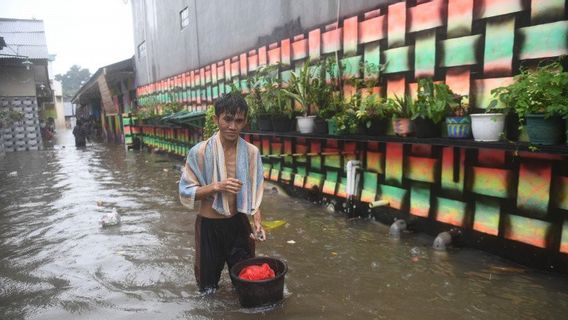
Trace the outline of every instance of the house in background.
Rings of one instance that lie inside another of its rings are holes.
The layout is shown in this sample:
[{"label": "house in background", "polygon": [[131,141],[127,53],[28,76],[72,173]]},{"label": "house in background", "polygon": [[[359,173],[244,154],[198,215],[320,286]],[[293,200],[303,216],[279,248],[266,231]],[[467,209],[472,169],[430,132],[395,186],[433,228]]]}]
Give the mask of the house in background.
[{"label": "house in background", "polygon": [[99,68],[84,85],[80,88],[71,101],[76,107],[76,112],[75,114],[77,119],[94,119],[101,127],[103,137],[109,142],[113,142],[122,143],[124,138],[122,126],[122,114],[130,112],[133,101],[135,97],[134,68],[133,59],[130,58],[119,62]]},{"label": "house in background", "polygon": [[16,111],[24,113],[24,120],[0,131],[0,138],[3,142],[5,151],[9,152],[14,151],[37,150],[42,148],[42,140],[40,126],[40,113],[45,107],[45,103],[53,103],[53,93],[50,82],[48,68],[49,55],[47,47],[43,20],[8,19],[0,18],[0,109]]}]

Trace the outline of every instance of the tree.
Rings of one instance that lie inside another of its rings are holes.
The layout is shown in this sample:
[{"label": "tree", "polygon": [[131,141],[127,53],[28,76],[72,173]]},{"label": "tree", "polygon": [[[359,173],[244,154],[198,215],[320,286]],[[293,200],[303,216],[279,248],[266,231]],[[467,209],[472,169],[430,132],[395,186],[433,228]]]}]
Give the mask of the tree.
[{"label": "tree", "polygon": [[62,82],[63,100],[66,101],[70,101],[83,84],[87,82],[90,79],[91,75],[88,69],[84,69],[77,65],[73,65],[64,75],[58,74],[55,76],[55,80]]}]

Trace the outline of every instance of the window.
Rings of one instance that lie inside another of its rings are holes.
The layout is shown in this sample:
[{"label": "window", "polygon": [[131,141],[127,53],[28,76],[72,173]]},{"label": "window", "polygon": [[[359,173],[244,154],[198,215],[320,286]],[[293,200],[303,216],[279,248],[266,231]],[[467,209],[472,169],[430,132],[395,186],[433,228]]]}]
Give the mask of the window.
[{"label": "window", "polygon": [[138,47],[138,56],[140,60],[146,56],[146,45],[144,40]]},{"label": "window", "polygon": [[180,25],[181,29],[182,29],[189,25],[189,11],[188,7],[185,7],[184,9],[180,11]]}]

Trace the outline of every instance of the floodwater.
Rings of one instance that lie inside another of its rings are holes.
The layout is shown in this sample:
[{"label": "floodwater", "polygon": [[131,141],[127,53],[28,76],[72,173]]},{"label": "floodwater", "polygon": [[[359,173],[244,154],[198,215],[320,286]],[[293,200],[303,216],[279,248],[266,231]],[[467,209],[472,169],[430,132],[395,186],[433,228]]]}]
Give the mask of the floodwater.
[{"label": "floodwater", "polygon": [[[288,224],[269,232],[268,241],[257,245],[257,253],[283,258],[289,264],[284,301],[273,307],[249,310],[241,308],[227,273],[223,274],[219,292],[211,296],[199,295],[193,274],[194,215],[185,213],[177,198],[178,160],[145,152],[125,151],[121,145],[89,144],[86,150],[75,150],[70,132],[64,130],[53,148],[36,152],[8,153],[0,162],[0,319],[346,319],[564,319],[568,313],[568,277],[524,268],[483,252],[467,248],[453,249],[443,254],[430,249],[433,238],[422,234],[405,234],[398,240],[388,237],[388,227],[369,220],[347,220],[341,214],[327,212],[319,206],[279,194],[268,194],[262,204],[265,220],[286,220]],[[121,225],[102,229],[99,224],[100,217],[115,207],[122,217]],[[18,172],[17,177],[7,175],[14,171]]]}]

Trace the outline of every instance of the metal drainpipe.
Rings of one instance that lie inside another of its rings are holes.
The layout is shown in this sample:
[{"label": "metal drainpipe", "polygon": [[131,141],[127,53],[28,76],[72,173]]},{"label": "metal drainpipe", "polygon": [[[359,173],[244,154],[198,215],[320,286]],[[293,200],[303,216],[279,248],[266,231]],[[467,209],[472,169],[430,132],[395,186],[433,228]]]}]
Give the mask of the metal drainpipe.
[{"label": "metal drainpipe", "polygon": [[345,207],[345,211],[349,217],[354,217],[356,208],[355,201],[358,194],[360,175],[359,168],[360,170],[360,161],[356,160],[351,160],[346,164],[347,182],[346,190],[347,196],[347,202]]}]

